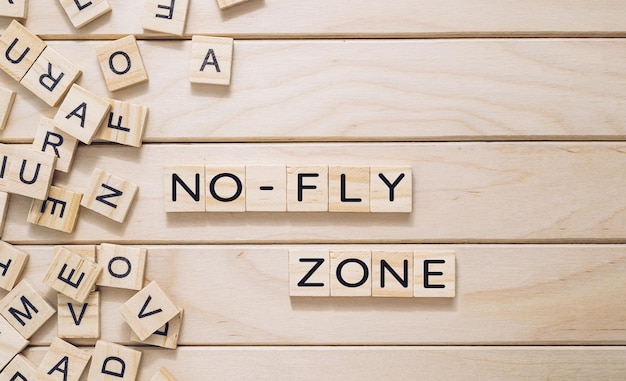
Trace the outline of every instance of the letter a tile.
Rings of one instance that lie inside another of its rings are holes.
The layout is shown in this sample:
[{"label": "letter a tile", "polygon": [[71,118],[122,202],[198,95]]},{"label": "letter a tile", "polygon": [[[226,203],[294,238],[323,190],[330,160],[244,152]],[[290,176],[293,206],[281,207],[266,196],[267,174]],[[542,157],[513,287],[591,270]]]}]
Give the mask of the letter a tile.
[{"label": "letter a tile", "polygon": [[139,187],[135,184],[113,175],[100,169],[96,168],[93,173],[89,184],[81,203],[82,206],[98,213],[117,222],[123,222],[134,200]]},{"label": "letter a tile", "polygon": [[84,258],[78,254],[74,253],[66,248],[62,247],[55,250],[54,260],[50,265],[47,272],[44,277],[43,282],[59,292],[81,303],[87,299],[102,269],[98,264]]},{"label": "letter a tile", "polygon": [[234,43],[232,38],[197,36],[192,36],[190,72],[189,77],[191,83],[226,85],[230,85],[233,50]]},{"label": "letter a tile", "polygon": [[91,357],[89,352],[82,350],[67,342],[59,338],[54,338],[50,346],[43,359],[37,368],[35,380],[40,381],[78,381]]},{"label": "letter a tile", "polygon": [[47,199],[43,201],[39,200],[33,200],[27,218],[27,222],[37,225],[64,232],[69,233],[73,232],[78,216],[82,194],[51,185]]},{"label": "letter a tile", "polygon": [[132,381],[136,380],[142,352],[120,345],[100,340],[98,340],[95,346],[88,375],[88,381],[110,381],[114,380],[121,381]]},{"label": "letter a tile", "polygon": [[60,3],[75,28],[80,28],[101,16],[111,11],[111,7],[106,0],[60,0]]},{"label": "letter a tile", "polygon": [[0,68],[12,77],[15,81],[20,81],[46,47],[46,43],[14,19],[0,37]]},{"label": "letter a tile", "polygon": [[111,106],[107,101],[103,99],[75,84],[74,84],[61,104],[53,120],[56,127],[75,137],[82,142],[86,144],[90,144],[103,120],[108,114]]},{"label": "letter a tile", "polygon": [[136,294],[118,309],[125,320],[139,339],[144,340],[179,313],[179,309],[171,302],[155,281],[153,281]]},{"label": "letter a tile", "polygon": [[130,35],[119,39],[96,47],[96,53],[107,87],[109,91],[114,91],[128,87],[148,80],[148,76],[134,35]]},{"label": "letter a tile", "polygon": [[0,301],[0,313],[8,322],[14,328],[26,339],[30,338],[48,319],[54,315],[55,310],[26,280],[22,280],[19,284]]}]

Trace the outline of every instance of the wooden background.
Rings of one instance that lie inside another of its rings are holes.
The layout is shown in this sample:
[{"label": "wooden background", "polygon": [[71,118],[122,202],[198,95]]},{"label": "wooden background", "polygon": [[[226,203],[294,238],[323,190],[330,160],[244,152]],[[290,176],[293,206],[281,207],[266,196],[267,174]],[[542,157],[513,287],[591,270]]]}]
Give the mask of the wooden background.
[{"label": "wooden background", "polygon": [[[178,351],[144,347],[139,379],[147,381],[162,364],[181,380],[232,379],[360,380],[365,379],[584,379],[623,380],[626,376],[626,176],[626,4],[622,1],[414,0],[322,0],[314,1],[254,0],[221,12],[213,0],[191,0],[185,38],[174,38],[144,31],[140,25],[143,1],[109,0],[113,12],[76,31],[56,1],[32,0],[25,25],[84,71],[78,83],[96,94],[146,105],[151,109],[142,149],[102,143],[79,147],[71,174],[57,174],[53,183],[83,192],[94,166],[136,181],[141,189],[125,224],[117,224],[83,208],[75,233],[65,234],[25,223],[30,200],[13,195],[2,239],[32,254],[25,276],[52,302],[56,294],[41,282],[55,245],[113,242],[148,247],[147,278],[156,280],[186,312]],[[411,164],[414,178],[414,212],[408,215],[297,213],[164,213],[162,168],[167,165],[232,164]],[[288,298],[287,250],[312,246],[330,248],[412,248],[453,249],[457,251],[457,295],[455,299]],[[112,94],[107,91],[95,55],[94,47],[127,34],[136,34],[150,81]],[[231,87],[191,85],[187,79],[192,34],[236,37]],[[0,72],[0,83],[19,94],[1,141],[26,145],[32,141],[40,115],[53,116],[55,111]],[[102,339],[130,345],[130,331],[116,310],[133,293],[108,289],[102,292]],[[27,355],[37,363],[56,332],[55,317],[34,336]],[[2,31],[10,20],[0,20]]]}]

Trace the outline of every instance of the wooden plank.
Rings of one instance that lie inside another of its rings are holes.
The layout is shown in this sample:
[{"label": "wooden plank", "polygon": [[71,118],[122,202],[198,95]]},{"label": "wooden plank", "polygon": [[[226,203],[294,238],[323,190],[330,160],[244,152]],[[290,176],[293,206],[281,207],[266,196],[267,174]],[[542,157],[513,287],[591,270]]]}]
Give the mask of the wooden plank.
[{"label": "wooden plank", "polygon": [[[142,349],[143,354],[137,381],[147,381],[162,366],[166,367],[177,380],[217,379],[260,380],[292,379],[303,380],[337,379],[349,381],[381,379],[388,380],[406,380],[408,374],[413,379],[460,380],[474,379],[505,380],[548,379],[553,380],[590,379],[616,380],[623,379],[626,374],[626,348],[622,347],[384,347],[261,347],[198,347],[194,348],[182,348],[177,351]],[[36,362],[43,357],[46,348],[33,348],[26,351],[26,356]],[[82,380],[87,380],[84,373]]]},{"label": "wooden plank", "polygon": [[[175,305],[185,310],[178,345],[424,345],[428,344],[509,345],[579,344],[622,345],[626,343],[623,314],[626,308],[623,291],[626,286],[626,245],[380,245],[197,246],[149,246],[146,279],[156,279]],[[333,250],[430,250],[438,252],[452,250],[456,251],[457,277],[456,298],[383,298],[373,297],[353,298],[289,297],[288,253],[290,249],[323,249]],[[130,329],[118,312],[118,307],[134,295],[134,291],[106,288],[101,291],[102,339],[132,345]],[[24,273],[33,286],[49,300],[55,300],[56,294],[40,281],[52,257],[53,246],[20,246],[31,258]],[[57,332],[55,319],[51,319],[30,340],[35,345],[48,345]]]},{"label": "wooden plank", "polygon": [[[11,243],[165,243],[176,243],[383,242],[430,243],[463,242],[623,242],[626,221],[625,178],[617,175],[626,168],[626,144],[622,142],[559,143],[409,143],[299,144],[201,144],[187,145],[169,144],[145,145],[140,149],[115,145],[79,146],[71,174],[57,174],[55,182],[57,186],[80,191],[86,188],[94,167],[132,179],[141,189],[123,225],[86,209],[82,210],[73,233],[61,235],[52,230],[24,223],[31,201],[23,196],[13,196],[5,224],[3,239]],[[411,166],[414,174],[413,213],[304,213],[246,212],[226,214],[222,212],[166,213],[164,206],[163,167],[208,164],[213,165],[242,166],[257,162],[261,157],[269,165],[324,165],[328,163],[358,165]]]},{"label": "wooden plank", "polygon": [[[143,142],[184,141],[245,141],[430,140],[536,140],[623,139],[626,135],[626,54],[626,39],[519,39],[463,40],[409,40],[235,41],[232,84],[228,87],[189,84],[188,70],[191,48],[191,41],[138,41],[150,81],[111,94],[107,89],[93,50],[104,41],[50,41],[49,45],[84,71],[78,83],[99,96],[140,104],[151,108]],[[17,92],[17,98],[6,128],[0,134],[0,142],[32,141],[41,115],[53,117],[55,112],[4,74],[0,72],[0,85]]]},{"label": "wooden plank", "polygon": [[[506,0],[399,0],[391,2],[383,2],[376,0],[321,0],[305,4],[286,0],[253,0],[220,12],[216,1],[190,2],[185,34],[198,34],[261,37],[304,36],[419,36],[522,32],[548,34],[552,32],[573,33],[623,32],[626,24],[626,4],[618,0],[606,0],[590,2],[553,2]],[[67,38],[150,33],[141,29],[141,16],[144,10],[144,1],[109,0],[113,11],[95,20],[79,30],[75,30],[61,7],[43,0],[31,0],[26,25],[36,33],[55,37],[62,36]],[[169,1],[158,3],[168,6]]]}]

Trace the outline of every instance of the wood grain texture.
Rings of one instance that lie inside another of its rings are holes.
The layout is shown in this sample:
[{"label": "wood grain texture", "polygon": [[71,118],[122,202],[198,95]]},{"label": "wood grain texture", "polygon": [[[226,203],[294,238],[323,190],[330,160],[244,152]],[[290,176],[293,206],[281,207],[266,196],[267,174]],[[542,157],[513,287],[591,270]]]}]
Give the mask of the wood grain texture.
[{"label": "wood grain texture", "polygon": [[[178,246],[148,246],[146,280],[156,280],[174,304],[185,310],[179,340],[179,346],[200,345],[444,345],[521,345],[572,344],[624,345],[626,341],[625,319],[626,301],[623,296],[626,266],[626,245],[399,245]],[[288,253],[289,249],[320,249],[333,250],[455,250],[457,266],[456,298],[357,298],[289,297]],[[102,339],[132,345],[130,329],[118,312],[118,307],[135,294],[132,290],[101,288]],[[56,293],[40,281],[52,258],[53,248],[48,246],[19,246],[31,256],[24,275],[47,300],[56,300]],[[51,319],[30,340],[35,345],[48,345],[57,332],[56,319]]]},{"label": "wood grain texture", "polygon": [[[101,97],[118,99],[150,107],[144,142],[182,141],[235,141],[438,140],[538,140],[625,139],[626,129],[626,39],[519,39],[463,40],[401,40],[235,41],[232,83],[229,87],[190,84],[187,71],[192,47],[189,41],[138,41],[150,81],[113,93],[108,92],[93,50],[106,41],[50,41],[49,45],[84,71],[78,83]],[[6,128],[0,132],[0,141],[32,141],[41,115],[54,117],[54,110],[15,83],[8,75],[0,73],[0,85],[17,92],[17,98]]]},{"label": "wood grain texture", "polygon": [[[576,33],[623,32],[626,24],[626,4],[618,0],[606,0],[590,2],[553,2],[509,0],[399,0],[391,2],[384,2],[377,0],[323,0],[307,3],[284,0],[252,0],[223,11],[219,10],[217,1],[206,1],[190,2],[186,29],[186,35],[197,34],[259,37],[306,36],[430,36],[434,35],[524,32],[545,35],[551,33]],[[53,4],[45,0],[31,0],[26,25],[38,34],[67,38],[150,33],[140,28],[145,1],[109,0],[112,11],[76,31],[59,3]]]},{"label": "wood grain texture", "polygon": [[[554,143],[408,143],[300,144],[173,144],[145,145],[140,149],[115,145],[79,146],[71,174],[55,174],[55,185],[79,192],[85,191],[94,167],[132,179],[141,189],[123,225],[85,208],[81,210],[74,232],[67,234],[25,223],[31,200],[21,196],[12,197],[5,223],[3,239],[11,243],[149,243],[270,243],[353,242],[357,243],[414,242],[444,243],[449,242],[623,242],[626,223],[626,201],[623,196],[626,186],[624,176],[617,176],[626,166],[626,144],[618,142]],[[226,212],[166,213],[163,204],[163,166],[181,165],[242,166],[260,159],[273,161],[266,164],[313,165],[334,164],[412,166],[414,176],[413,212],[409,214],[379,213],[300,213]]]},{"label": "wood grain texture", "polygon": [[[590,348],[568,347],[484,347],[462,348],[422,347],[342,347],[338,348],[320,347],[276,347],[254,348],[212,347],[182,348],[177,351],[142,349],[143,355],[137,381],[147,381],[162,366],[166,367],[177,380],[193,380],[208,379],[267,380],[286,379],[309,380],[340,380],[353,381],[379,379],[398,381],[410,378],[436,380],[466,380],[470,379],[493,380],[515,380],[544,379],[557,380],[590,379],[619,380],[626,374],[626,347],[594,347]],[[46,348],[34,348],[26,351],[26,356],[37,363],[42,356]],[[87,380],[84,373],[81,381]]]}]

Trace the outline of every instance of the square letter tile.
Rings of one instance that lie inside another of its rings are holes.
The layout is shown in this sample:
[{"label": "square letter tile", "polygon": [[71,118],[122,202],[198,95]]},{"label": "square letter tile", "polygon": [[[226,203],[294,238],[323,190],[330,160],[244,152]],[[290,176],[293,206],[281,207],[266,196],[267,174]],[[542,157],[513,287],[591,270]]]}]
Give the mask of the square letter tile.
[{"label": "square letter tile", "polygon": [[51,186],[46,200],[33,200],[28,215],[27,222],[52,229],[68,233],[73,232],[78,216],[82,194],[55,186]]},{"label": "square letter tile", "polygon": [[67,342],[59,338],[54,338],[42,361],[36,369],[36,375],[35,379],[38,381],[54,381],[58,380],[67,381],[78,381],[84,370],[91,356],[89,352],[82,350]]},{"label": "square letter tile", "polygon": [[8,291],[12,290],[20,277],[29,259],[29,254],[18,249],[14,246],[4,241],[0,241],[0,288]]},{"label": "square letter tile", "polygon": [[[2,332],[2,339],[0,339],[0,363],[0,367],[4,367],[19,353],[30,343],[2,317],[0,317],[0,332]],[[13,367],[7,367],[6,369],[12,369],[19,368],[12,376],[13,376],[19,373],[21,368],[25,372],[20,375],[26,376],[29,369],[24,369],[27,367],[20,362]],[[5,375],[4,370],[1,376]],[[8,370],[6,374],[11,374]]]},{"label": "square letter tile", "polygon": [[286,211],[286,166],[246,166],[246,211],[263,211],[282,212]]},{"label": "square letter tile", "polygon": [[134,147],[141,147],[144,130],[149,108],[141,105],[110,99],[104,99],[112,105],[108,115],[103,121],[97,132],[97,137],[104,140]]},{"label": "square letter tile", "polygon": [[371,251],[358,251],[330,250],[330,259],[331,273],[330,271],[331,296],[346,296],[350,297],[357,296],[372,296],[371,267]]},{"label": "square letter tile", "polygon": [[318,212],[327,212],[329,199],[328,190],[328,167],[324,166],[287,166],[287,206],[289,211]]},{"label": "square letter tile", "polygon": [[148,76],[134,35],[130,35],[120,39],[100,45],[96,49],[97,57],[109,91],[114,91],[128,87],[148,80]]},{"label": "square letter tile", "polygon": [[57,157],[55,169],[61,172],[69,172],[78,144],[78,140],[71,135],[55,127],[52,120],[42,116],[33,143],[32,150],[44,152]]},{"label": "square letter tile", "polygon": [[111,8],[106,0],[60,0],[61,5],[75,28],[80,28],[101,16],[111,11]]},{"label": "square letter tile", "polygon": [[194,83],[224,85],[230,85],[234,43],[232,38],[197,36],[193,36],[191,49],[190,82]]},{"label": "square letter tile", "polygon": [[99,265],[63,247],[55,251],[53,262],[51,263],[45,276],[43,282],[59,292],[79,302],[83,303],[89,296],[102,269]]},{"label": "square letter tile", "polygon": [[451,298],[455,297],[456,269],[455,252],[414,251],[414,297],[444,297]]},{"label": "square letter tile", "polygon": [[206,203],[204,190],[205,190],[205,166],[177,166],[175,167],[164,167],[164,204],[166,212],[204,212]]},{"label": "square letter tile", "polygon": [[183,316],[183,310],[181,309],[179,314],[177,315],[164,325],[144,340],[140,340],[135,333],[131,331],[131,340],[145,344],[171,349],[176,349],[177,347]]},{"label": "square letter tile", "polygon": [[45,42],[31,32],[16,20],[13,20],[0,37],[0,68],[17,81],[21,80],[47,46]]},{"label": "square letter tile", "polygon": [[412,167],[370,167],[370,178],[370,212],[383,212],[410,213],[412,210],[412,198],[413,194],[412,185]]},{"label": "square letter tile", "polygon": [[115,176],[100,169],[96,168],[93,173],[87,190],[82,200],[81,205],[117,222],[123,222],[134,200],[139,187],[134,184],[119,177]]},{"label": "square letter tile", "polygon": [[289,251],[289,274],[290,296],[313,296],[326,297],[330,296],[330,259],[328,250],[318,249],[296,249]]},{"label": "square letter tile", "polygon": [[413,251],[400,250],[394,251],[382,251],[374,250],[372,253],[372,296],[379,297],[413,297]]},{"label": "square letter tile", "polygon": [[165,33],[182,36],[184,32],[189,2],[189,0],[146,0],[144,12],[141,23],[142,28]]},{"label": "square letter tile", "polygon": [[85,144],[90,144],[102,122],[109,114],[110,104],[103,99],[75,84],[74,84],[61,104],[53,120],[55,126],[73,136]]},{"label": "square letter tile", "polygon": [[370,212],[370,207],[369,203],[370,181],[369,167],[359,167],[331,166],[329,169],[329,211],[334,212]]},{"label": "square letter tile", "polygon": [[102,286],[135,290],[141,290],[144,283],[144,277],[147,249],[128,246],[102,243],[98,252],[98,263],[102,266],[103,270],[97,281],[97,286]]},{"label": "square letter tile", "polygon": [[30,338],[56,311],[25,279],[16,285],[0,302],[0,313],[8,322],[14,328],[26,339]]},{"label": "square letter tile", "polygon": [[124,381],[132,381],[136,379],[139,368],[139,363],[141,360],[141,352],[121,345],[98,340],[96,347],[93,352],[93,355],[89,369],[89,376],[86,378],[90,381],[109,381],[113,380]]},{"label": "square letter tile", "polygon": [[246,176],[246,171],[245,166],[205,166],[206,192],[206,211],[215,212],[245,212],[246,208],[246,196],[245,192],[246,188],[245,182]]},{"label": "square letter tile", "polygon": [[100,337],[100,292],[91,292],[87,299],[82,303],[76,301],[62,294],[58,294],[57,309],[57,318],[58,322],[57,335],[62,338],[94,338],[96,339]]}]

